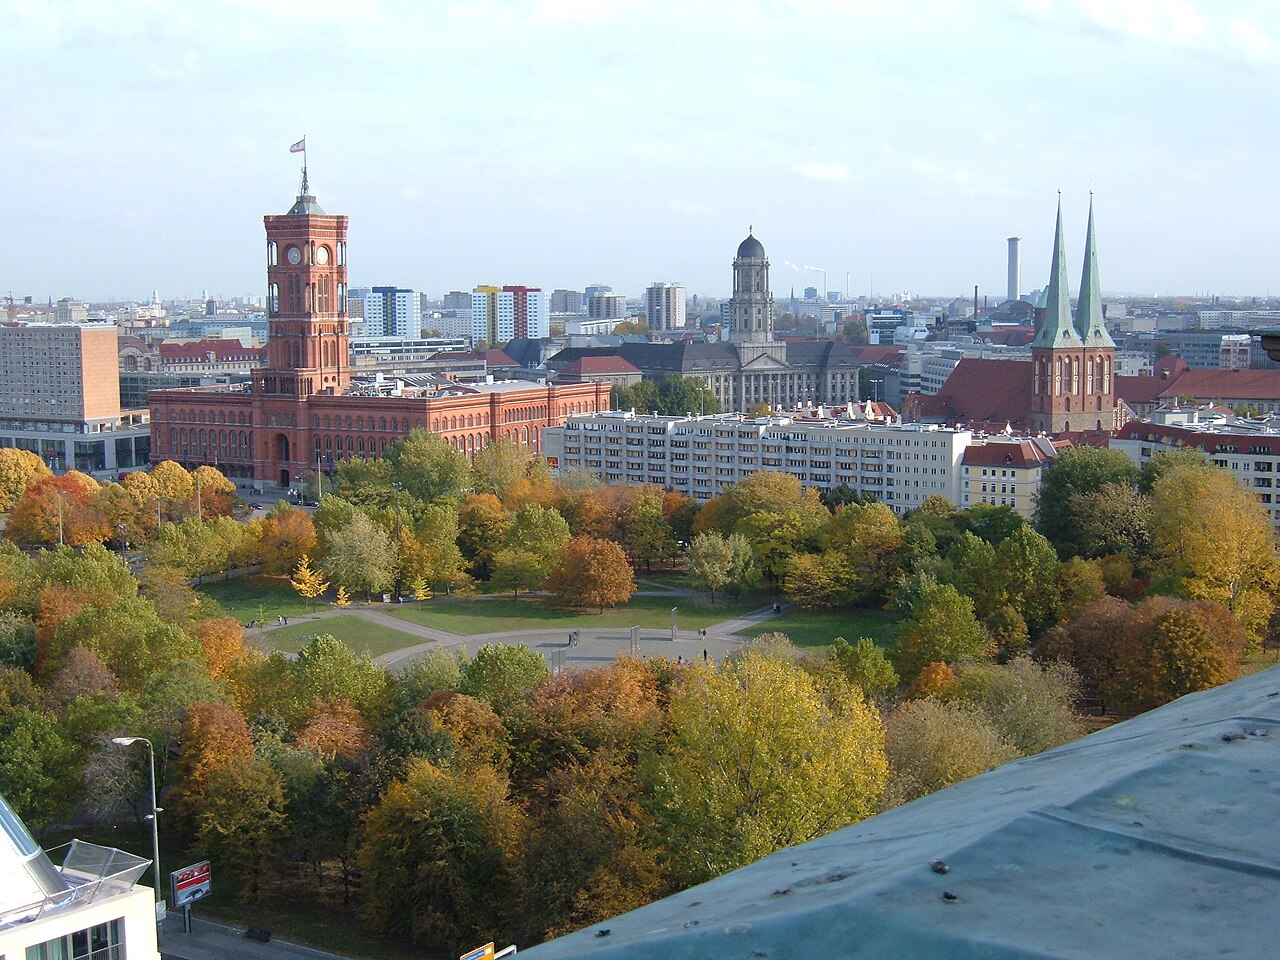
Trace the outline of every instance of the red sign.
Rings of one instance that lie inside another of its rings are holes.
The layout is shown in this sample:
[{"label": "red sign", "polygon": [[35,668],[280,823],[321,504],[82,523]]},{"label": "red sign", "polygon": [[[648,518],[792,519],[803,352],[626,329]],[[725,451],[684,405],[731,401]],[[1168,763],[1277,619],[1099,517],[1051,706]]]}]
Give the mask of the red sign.
[{"label": "red sign", "polygon": [[203,861],[170,873],[174,907],[181,907],[211,894],[211,870],[209,861]]}]

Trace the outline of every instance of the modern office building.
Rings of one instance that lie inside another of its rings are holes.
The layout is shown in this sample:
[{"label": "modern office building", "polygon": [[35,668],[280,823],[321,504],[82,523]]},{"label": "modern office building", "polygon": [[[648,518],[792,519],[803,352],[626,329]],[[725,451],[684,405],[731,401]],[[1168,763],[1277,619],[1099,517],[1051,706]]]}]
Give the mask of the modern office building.
[{"label": "modern office building", "polygon": [[473,290],[471,298],[471,334],[474,340],[486,340],[490,346],[497,346],[515,339],[536,339],[549,336],[549,322],[546,293],[540,289],[517,285],[480,285]]},{"label": "modern office building", "polygon": [[587,319],[592,320],[618,320],[625,319],[627,315],[627,303],[624,295],[608,291],[604,291],[590,295],[587,299]]},{"label": "modern office building", "polygon": [[5,801],[0,796],[0,956],[12,960],[158,960],[155,888],[135,885],[151,862],[116,849],[76,840],[45,852]]},{"label": "modern office building", "polygon": [[149,433],[146,412],[121,410],[117,328],[107,323],[16,324],[0,325],[0,447],[15,447],[38,453],[53,472],[72,470],[101,474],[146,463],[149,455]]},{"label": "modern office building", "polygon": [[646,313],[649,330],[656,332],[682,330],[686,327],[686,291],[682,285],[675,283],[658,282],[649,286],[646,291]]},{"label": "modern office building", "polygon": [[417,339],[421,336],[422,331],[420,299],[416,291],[392,286],[374,286],[364,301],[365,335],[369,337]]}]

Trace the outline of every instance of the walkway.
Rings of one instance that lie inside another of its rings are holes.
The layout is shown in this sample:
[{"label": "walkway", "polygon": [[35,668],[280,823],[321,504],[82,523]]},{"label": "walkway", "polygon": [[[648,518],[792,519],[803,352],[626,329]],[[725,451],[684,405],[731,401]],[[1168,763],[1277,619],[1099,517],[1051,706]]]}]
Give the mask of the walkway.
[{"label": "walkway", "polygon": [[[473,656],[485,644],[524,644],[543,655],[552,671],[569,667],[584,669],[608,663],[623,656],[656,657],[686,661],[704,659],[718,662],[747,639],[742,633],[780,614],[779,609],[772,604],[707,627],[705,636],[694,630],[678,630],[673,638],[670,630],[656,627],[637,628],[633,638],[630,627],[573,628],[578,640],[570,644],[570,627],[512,630],[473,635],[456,634],[392,616],[377,609],[365,607],[334,608],[289,619],[291,624],[317,622],[336,616],[357,616],[381,627],[423,638],[422,642],[375,657],[375,662],[391,670],[400,668],[435,649],[460,649]],[[696,591],[653,584],[658,590],[640,591],[641,595],[696,596]],[[267,636],[276,626],[269,626],[250,630],[250,635]],[[791,605],[781,605],[782,612]]]},{"label": "walkway", "polygon": [[307,960],[344,960],[340,956],[274,937],[266,944],[245,939],[243,928],[193,917],[191,933],[183,932],[181,911],[171,911],[161,927],[161,953],[165,960],[176,958],[183,960]]}]

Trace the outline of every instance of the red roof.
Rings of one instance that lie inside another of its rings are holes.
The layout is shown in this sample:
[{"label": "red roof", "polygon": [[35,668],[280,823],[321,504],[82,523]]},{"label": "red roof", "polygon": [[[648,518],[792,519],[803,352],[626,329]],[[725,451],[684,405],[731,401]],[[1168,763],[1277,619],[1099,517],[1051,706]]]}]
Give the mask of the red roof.
[{"label": "red roof", "polygon": [[502,350],[491,349],[484,352],[484,359],[488,367],[501,367],[505,366],[512,367],[517,366],[516,362]]},{"label": "red roof", "polygon": [[1162,398],[1173,398],[1187,396],[1200,400],[1228,399],[1233,400],[1280,400],[1280,370],[1251,370],[1189,369],[1170,383],[1165,383],[1165,389],[1158,395]]},{"label": "red roof", "polygon": [[862,365],[882,364],[889,365],[899,365],[905,354],[905,347],[895,344],[861,345],[850,347],[851,351],[857,356],[858,362]]},{"label": "red roof", "polygon": [[206,339],[192,342],[163,342],[157,347],[161,358],[167,362],[207,362],[211,353],[215,362],[227,362],[237,360],[260,362],[266,360],[266,347],[246,347],[237,339]]},{"label": "red roof", "polygon": [[982,331],[974,336],[989,343],[1013,346],[1024,346],[1031,343],[1036,335],[1033,327],[1025,326],[1002,326],[994,328],[990,331]]},{"label": "red roof", "polygon": [[1053,460],[1028,438],[1014,441],[990,440],[983,444],[973,444],[966,448],[962,460],[964,465],[995,466],[1025,468],[1049,465]]},{"label": "red roof", "polygon": [[1147,421],[1131,421],[1116,433],[1116,439],[1134,439],[1157,443],[1196,447],[1209,454],[1239,452],[1256,453],[1262,455],[1280,455],[1280,436],[1253,434],[1235,434],[1198,430],[1191,426],[1157,424]]},{"label": "red roof", "polygon": [[1158,376],[1141,375],[1137,376],[1127,376],[1117,374],[1114,378],[1114,387],[1117,396],[1133,406],[1137,404],[1154,404],[1163,390],[1169,386],[1169,381]]},{"label": "red roof", "polygon": [[948,420],[969,423],[1019,426],[1027,423],[1032,392],[1032,365],[1029,361],[999,360],[980,358],[962,358],[935,397],[919,397],[916,407],[910,411],[912,416],[942,417]]},{"label": "red roof", "polygon": [[1165,356],[1156,361],[1154,365],[1155,376],[1167,382],[1175,379],[1191,368],[1187,362],[1178,356]]},{"label": "red roof", "polygon": [[577,359],[559,370],[561,374],[590,375],[619,374],[639,374],[640,370],[622,357],[614,356],[585,356]]}]

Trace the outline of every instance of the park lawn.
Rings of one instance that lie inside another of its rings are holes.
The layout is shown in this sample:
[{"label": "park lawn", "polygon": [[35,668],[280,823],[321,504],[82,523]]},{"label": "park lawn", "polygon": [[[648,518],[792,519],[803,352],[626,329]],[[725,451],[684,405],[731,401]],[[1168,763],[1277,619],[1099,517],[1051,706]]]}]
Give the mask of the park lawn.
[{"label": "park lawn", "polygon": [[335,616],[297,623],[264,631],[261,641],[272,649],[296,653],[313,637],[319,634],[332,635],[359,654],[366,653],[374,657],[407,647],[431,641],[425,638],[381,625],[354,614],[340,614]]},{"label": "park lawn", "polygon": [[287,578],[250,576],[203,583],[197,588],[198,592],[214,600],[225,613],[243,623],[253,620],[263,619],[270,624],[279,616],[294,617],[313,612],[313,608],[293,588]]},{"label": "park lawn", "polygon": [[508,597],[469,601],[435,601],[411,607],[386,611],[392,616],[466,636],[511,631],[578,627],[603,628],[638,626],[649,628],[669,628],[671,624],[671,607],[678,607],[678,626],[681,631],[699,629],[758,608],[758,601],[719,600],[713,605],[703,598],[652,596],[633,596],[628,603],[598,613],[594,610],[582,611],[564,607],[547,597],[535,596],[514,600]]},{"label": "park lawn", "polygon": [[830,612],[817,612],[794,609],[784,614],[773,618],[746,632],[753,636],[768,632],[786,633],[795,646],[823,653],[836,637],[843,637],[851,643],[866,635],[883,648],[891,649],[896,639],[893,618],[883,612],[868,610],[857,610]]}]

